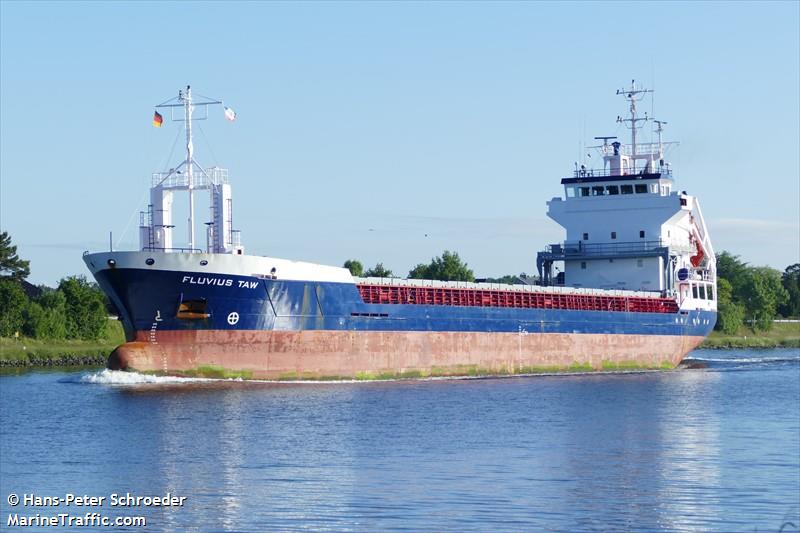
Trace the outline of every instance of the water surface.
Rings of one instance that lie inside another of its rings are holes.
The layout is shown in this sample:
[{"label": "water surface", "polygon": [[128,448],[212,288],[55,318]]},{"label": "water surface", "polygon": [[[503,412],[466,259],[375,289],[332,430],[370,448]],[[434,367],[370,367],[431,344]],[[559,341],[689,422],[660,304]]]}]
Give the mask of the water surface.
[{"label": "water surface", "polygon": [[8,494],[164,495],[167,491],[188,499],[181,508],[112,508],[107,505],[90,509],[108,516],[141,514],[148,520],[147,531],[264,531],[269,530],[408,531],[779,531],[797,531],[800,521],[800,357],[796,350],[697,351],[690,362],[707,367],[666,372],[359,383],[279,383],[157,378],[106,371],[36,372],[0,377],[0,529],[4,529],[10,512],[52,514],[66,509],[8,506]]}]

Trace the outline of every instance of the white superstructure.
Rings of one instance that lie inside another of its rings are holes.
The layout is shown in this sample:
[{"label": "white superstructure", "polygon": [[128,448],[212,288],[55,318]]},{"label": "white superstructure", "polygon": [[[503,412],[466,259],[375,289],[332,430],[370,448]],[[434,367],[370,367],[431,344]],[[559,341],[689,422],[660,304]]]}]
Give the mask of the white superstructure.
[{"label": "white superstructure", "polygon": [[[637,88],[633,83],[629,90],[617,91],[630,102],[630,118],[617,120],[631,128],[631,143],[627,145],[617,142],[615,137],[596,137],[604,142],[596,147],[603,160],[603,169],[576,168],[573,177],[562,179],[565,195],[548,201],[548,215],[566,229],[565,242],[550,246],[538,255],[537,263],[543,282],[571,287],[649,291],[676,296],[683,308],[685,304],[693,308],[716,309],[715,279],[716,275],[715,256],[697,198],[675,188],[671,166],[664,159],[664,148],[674,143],[662,143],[663,122],[637,115],[636,103],[649,91]],[[658,143],[637,143],[637,132],[642,124],[651,121],[657,125]]]}]

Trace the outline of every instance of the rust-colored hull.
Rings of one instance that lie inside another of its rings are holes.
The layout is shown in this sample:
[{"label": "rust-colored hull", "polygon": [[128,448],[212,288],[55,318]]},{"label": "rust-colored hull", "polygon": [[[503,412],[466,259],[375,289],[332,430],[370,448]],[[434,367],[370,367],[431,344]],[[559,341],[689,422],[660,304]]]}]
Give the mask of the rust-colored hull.
[{"label": "rust-colored hull", "polygon": [[441,375],[504,374],[567,370],[605,370],[619,368],[671,368],[704,339],[700,336],[540,333],[411,332],[289,331],[184,330],[159,332],[156,340],[147,332],[137,332],[136,339],[117,348],[109,358],[109,368],[181,375],[238,376],[254,379],[380,378]]}]

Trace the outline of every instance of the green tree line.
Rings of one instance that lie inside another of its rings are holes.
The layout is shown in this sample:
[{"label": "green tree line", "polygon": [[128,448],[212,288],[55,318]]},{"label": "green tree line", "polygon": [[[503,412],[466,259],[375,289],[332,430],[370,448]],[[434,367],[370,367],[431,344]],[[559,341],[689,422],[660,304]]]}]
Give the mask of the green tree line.
[{"label": "green tree line", "polygon": [[[442,255],[431,259],[430,263],[420,263],[410,270],[407,277],[411,279],[426,279],[448,281],[475,281],[475,277],[473,272],[466,263],[461,260],[458,253],[445,250]],[[382,263],[378,263],[372,268],[365,270],[362,263],[357,260],[346,260],[343,267],[349,269],[352,275],[358,277],[394,277],[393,272],[385,268]]]},{"label": "green tree line", "polygon": [[[433,257],[429,263],[419,263],[408,272],[407,279],[424,279],[446,281],[465,281],[472,282],[476,281],[474,273],[456,252],[446,250],[439,256]],[[378,263],[372,268],[365,270],[362,263],[357,260],[351,259],[344,262],[343,267],[349,269],[352,275],[356,277],[395,277],[392,271],[384,267],[383,263]],[[515,284],[520,283],[533,283],[536,279],[523,272],[517,275],[510,274],[495,278],[487,278],[480,280],[490,283]]]},{"label": "green tree line", "polygon": [[778,317],[800,317],[800,263],[788,266],[783,273],[767,266],[751,266],[744,262],[737,256],[724,251],[717,256],[718,289],[718,316],[715,328],[727,334],[734,334],[746,323],[757,331],[765,331],[771,329],[774,319]]},{"label": "green tree line", "polygon": [[[96,284],[88,282],[84,276],[72,276],[63,278],[55,289],[42,286],[36,288],[25,281],[30,272],[29,262],[19,258],[7,232],[0,234],[0,337],[11,337],[19,335],[40,339],[72,339],[95,340],[104,336],[108,319],[105,297]],[[24,287],[29,288],[33,296],[29,296]]]}]

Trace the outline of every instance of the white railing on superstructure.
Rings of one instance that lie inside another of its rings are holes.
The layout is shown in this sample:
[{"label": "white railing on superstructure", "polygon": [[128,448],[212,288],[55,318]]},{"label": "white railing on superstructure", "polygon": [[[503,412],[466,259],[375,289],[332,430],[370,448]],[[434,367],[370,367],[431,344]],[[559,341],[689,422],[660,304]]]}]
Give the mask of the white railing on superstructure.
[{"label": "white railing on superstructure", "polygon": [[[199,174],[192,175],[192,189],[206,189],[213,185],[229,184],[228,169],[216,167],[209,167],[211,168],[202,169]],[[160,186],[165,189],[188,189],[189,185],[189,174],[172,168],[169,172],[152,173],[151,187]]]},{"label": "white railing on superstructure", "polygon": [[[664,147],[671,146],[676,146],[679,144],[676,140],[662,143],[654,142],[641,143],[637,142],[635,155],[640,156],[654,156],[653,159],[658,159]],[[601,155],[612,155],[608,152],[613,151],[613,147],[610,143],[605,145],[590,146],[586,148],[598,150]],[[622,155],[629,156],[633,156],[633,146],[630,144],[620,144],[618,150]]]}]

